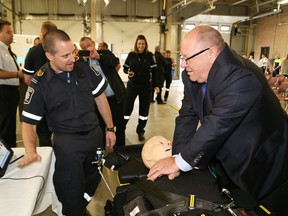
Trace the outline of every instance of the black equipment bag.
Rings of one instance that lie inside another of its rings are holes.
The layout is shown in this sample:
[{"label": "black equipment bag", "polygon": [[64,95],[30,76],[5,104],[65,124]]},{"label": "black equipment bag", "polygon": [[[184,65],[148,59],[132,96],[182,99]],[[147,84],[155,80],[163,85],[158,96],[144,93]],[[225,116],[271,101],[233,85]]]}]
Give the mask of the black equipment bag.
[{"label": "black equipment bag", "polygon": [[[253,199],[251,195],[232,184],[230,180],[225,176],[225,172],[222,173],[220,163],[211,164],[217,173],[217,179],[215,179],[208,169],[193,170],[182,174],[172,181],[165,176],[160,177],[154,182],[146,180],[148,171],[141,159],[141,150],[144,145],[133,145],[128,152],[126,146],[114,152],[113,161],[117,161],[109,164],[117,164],[118,174],[121,183],[130,183],[130,185],[120,186],[118,187],[113,201],[107,200],[105,208],[105,216],[124,216],[124,205],[126,212],[133,211],[136,207],[135,214],[130,215],[169,215],[178,210],[179,215],[201,215],[201,213],[206,215],[240,215],[263,216],[267,215],[274,216],[288,216],[288,206],[285,197],[288,192],[288,181],[282,185],[269,196],[259,203]],[[198,201],[198,207],[187,211],[187,200],[190,194],[196,195],[196,205]],[[202,208],[204,203],[214,206],[213,208]],[[120,163],[115,163],[118,161],[117,157],[121,158]],[[226,207],[230,202],[231,206]],[[218,206],[217,211],[214,205]],[[109,161],[109,157],[105,159]],[[231,209],[233,213],[229,212]]]}]

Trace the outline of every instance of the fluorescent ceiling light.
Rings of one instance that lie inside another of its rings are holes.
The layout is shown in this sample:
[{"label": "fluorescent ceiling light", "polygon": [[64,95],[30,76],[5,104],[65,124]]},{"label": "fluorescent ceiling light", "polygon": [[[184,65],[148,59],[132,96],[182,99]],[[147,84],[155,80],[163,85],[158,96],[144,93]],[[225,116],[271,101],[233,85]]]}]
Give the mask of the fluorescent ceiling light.
[{"label": "fluorescent ceiling light", "polygon": [[230,31],[230,26],[228,25],[222,25],[220,28],[221,31]]},{"label": "fluorescent ceiling light", "polygon": [[219,28],[219,26],[217,25],[213,25],[213,24],[210,26],[216,30],[220,29]]},{"label": "fluorescent ceiling light", "polygon": [[276,3],[278,4],[287,4],[288,2],[288,0],[281,0]]},{"label": "fluorescent ceiling light", "polygon": [[195,24],[185,24],[185,28],[186,30],[190,30],[195,27]]}]

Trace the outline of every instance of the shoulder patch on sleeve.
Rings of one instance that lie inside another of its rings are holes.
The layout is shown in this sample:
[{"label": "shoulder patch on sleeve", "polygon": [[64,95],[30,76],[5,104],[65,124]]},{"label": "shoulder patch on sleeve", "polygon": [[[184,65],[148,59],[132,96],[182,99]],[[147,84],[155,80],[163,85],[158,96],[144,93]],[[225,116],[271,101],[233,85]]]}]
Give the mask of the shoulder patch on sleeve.
[{"label": "shoulder patch on sleeve", "polygon": [[93,66],[90,66],[91,69],[95,74],[97,76],[101,75],[100,74],[100,72],[96,70]]},{"label": "shoulder patch on sleeve", "polygon": [[32,87],[28,86],[28,89],[27,89],[24,101],[24,104],[30,104],[32,98],[35,91]]},{"label": "shoulder patch on sleeve", "polygon": [[40,77],[44,75],[44,71],[43,70],[39,70],[37,73],[37,76]]}]

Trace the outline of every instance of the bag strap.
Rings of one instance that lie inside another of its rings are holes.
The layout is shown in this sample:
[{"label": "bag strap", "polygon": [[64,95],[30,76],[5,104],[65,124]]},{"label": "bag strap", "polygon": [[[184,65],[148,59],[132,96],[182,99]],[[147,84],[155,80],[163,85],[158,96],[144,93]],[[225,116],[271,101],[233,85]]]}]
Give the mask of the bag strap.
[{"label": "bag strap", "polygon": [[133,182],[133,184],[137,186],[137,187],[159,199],[164,201],[164,202],[168,204],[186,200],[187,198],[184,196],[174,193],[167,191],[161,190],[157,187],[152,184],[148,181],[144,181],[143,179],[139,178],[134,178],[132,182]]}]

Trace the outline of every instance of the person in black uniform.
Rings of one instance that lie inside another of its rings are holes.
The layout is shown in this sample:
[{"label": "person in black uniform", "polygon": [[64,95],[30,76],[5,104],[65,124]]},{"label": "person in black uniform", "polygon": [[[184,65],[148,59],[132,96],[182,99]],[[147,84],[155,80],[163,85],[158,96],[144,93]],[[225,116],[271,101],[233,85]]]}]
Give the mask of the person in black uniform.
[{"label": "person in black uniform", "polygon": [[161,53],[160,50],[161,52],[160,46],[156,46],[155,49],[155,53],[154,53],[157,65],[158,73],[157,72],[158,78],[158,82],[160,90],[159,91],[157,94],[156,100],[158,104],[167,104],[163,101],[162,96],[162,89],[164,82],[164,78],[165,72],[167,69],[167,63],[164,57]]},{"label": "person in black uniform", "polygon": [[62,214],[69,216],[89,215],[86,210],[86,206],[93,196],[101,178],[96,168],[92,163],[95,159],[97,147],[102,147],[102,131],[99,125],[99,120],[95,111],[95,102],[99,111],[107,126],[106,139],[106,146],[113,149],[116,139],[110,109],[106,98],[104,94],[107,84],[104,78],[98,73],[94,73],[87,62],[82,59],[75,62],[75,57],[74,46],[69,36],[63,30],[52,30],[45,34],[43,41],[43,47],[49,62],[44,65],[33,77],[27,91],[24,103],[24,109],[22,113],[22,132],[25,149],[25,155],[18,165],[22,167],[34,161],[41,160],[41,156],[37,154],[36,145],[36,134],[35,130],[36,126],[44,115],[46,115],[49,128],[54,134],[53,147],[56,159],[53,181],[56,193],[63,207]]},{"label": "person in black uniform", "polygon": [[170,87],[170,86],[172,82],[172,69],[174,66],[174,61],[171,57],[171,52],[170,50],[166,50],[165,55],[165,60],[166,58],[167,65],[165,73],[165,88],[166,86],[164,97],[164,101],[167,101],[169,95]]},{"label": "person in black uniform", "polygon": [[16,147],[16,114],[17,108],[19,101],[19,93],[18,89],[19,83],[19,78],[23,78],[23,74],[19,68],[15,59],[15,54],[11,51],[10,46],[13,41],[13,33],[11,23],[7,21],[0,20],[0,137],[11,147]]},{"label": "person in black uniform", "polygon": [[130,52],[123,66],[124,70],[124,73],[128,74],[127,93],[125,110],[124,117],[126,125],[128,121],[133,110],[135,100],[138,95],[139,97],[139,117],[138,124],[136,130],[138,137],[139,141],[144,141],[145,139],[144,135],[145,131],[144,129],[146,125],[148,119],[149,109],[151,97],[151,72],[152,74],[152,86],[158,94],[159,90],[157,79],[157,66],[155,58],[152,53],[148,51],[148,46],[146,38],[142,35],[138,35],[134,47],[134,51]]},{"label": "person in black uniform", "polygon": [[[49,21],[44,21],[46,22],[43,22],[41,27],[39,39],[40,39],[40,43],[29,50],[25,59],[25,62],[23,70],[24,76],[24,81],[26,85],[29,85],[31,81],[33,75],[47,62],[47,57],[46,59],[44,48],[43,50],[42,44],[43,36],[49,31],[57,29],[57,26],[53,23]],[[52,146],[52,142],[51,140],[52,134],[50,130],[48,129],[46,117],[45,116],[41,119],[40,124],[37,125],[36,129],[39,140],[39,145],[42,146]]]},{"label": "person in black uniform", "polygon": [[[124,110],[124,103],[126,91],[124,84],[119,75],[116,69],[119,64],[118,60],[111,51],[107,50],[100,50],[97,52],[95,48],[95,44],[90,37],[84,37],[80,39],[80,46],[82,50],[88,50],[90,51],[89,61],[90,66],[97,71],[99,71],[102,76],[108,81],[108,85],[104,93],[106,95],[112,114],[113,123],[116,128],[116,146],[121,146],[125,145],[125,133]],[[105,132],[105,123],[100,117],[100,124]]]}]

